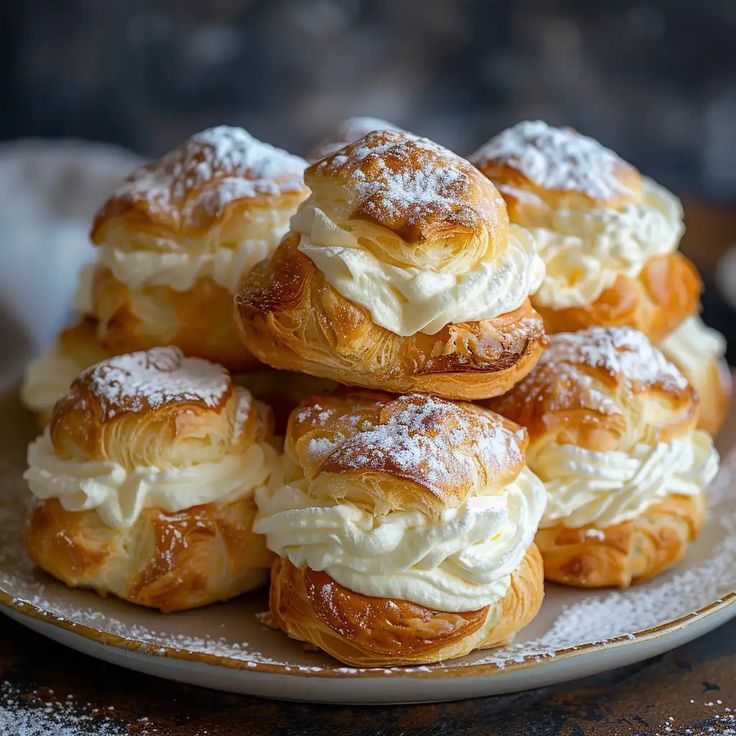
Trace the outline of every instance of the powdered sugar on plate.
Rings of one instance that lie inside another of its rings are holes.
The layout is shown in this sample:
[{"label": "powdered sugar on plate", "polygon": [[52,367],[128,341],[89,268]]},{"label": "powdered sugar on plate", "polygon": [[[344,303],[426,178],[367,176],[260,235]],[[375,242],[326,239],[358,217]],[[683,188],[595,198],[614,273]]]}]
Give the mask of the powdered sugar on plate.
[{"label": "powdered sugar on plate", "polygon": [[496,162],[517,170],[534,184],[549,190],[572,190],[597,199],[608,199],[628,191],[616,175],[623,167],[630,167],[621,158],[592,138],[579,134],[571,128],[557,128],[538,120],[521,122],[495,136],[469,157],[470,161],[481,167],[491,161]]}]

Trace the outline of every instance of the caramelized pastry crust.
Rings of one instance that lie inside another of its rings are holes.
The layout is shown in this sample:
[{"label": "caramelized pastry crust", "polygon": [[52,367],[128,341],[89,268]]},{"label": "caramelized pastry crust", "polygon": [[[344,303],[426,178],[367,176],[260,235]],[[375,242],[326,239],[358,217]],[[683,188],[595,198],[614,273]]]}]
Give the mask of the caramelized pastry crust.
[{"label": "caramelized pastry crust", "polygon": [[464,655],[476,649],[486,649],[505,645],[536,616],[541,606],[543,596],[541,555],[533,544],[512,577],[507,593],[499,604],[468,612],[446,612],[434,610],[407,601],[363,596],[339,585],[324,572],[316,572],[308,568],[298,569],[287,560],[277,557],[272,566],[269,602],[271,622],[293,638],[313,644],[342,662],[359,667],[414,665],[450,659]]},{"label": "caramelized pastry crust", "polygon": [[431,336],[420,332],[408,337],[400,337],[373,322],[366,308],[348,301],[327,283],[324,276],[298,248],[298,235],[289,234],[272,258],[253,269],[237,296],[238,322],[241,338],[263,362],[279,369],[299,371],[331,379],[341,383],[401,392],[414,390],[453,399],[476,399],[504,393],[530,371],[541,354],[545,342],[542,321],[527,299],[516,311],[491,320],[447,325]]}]

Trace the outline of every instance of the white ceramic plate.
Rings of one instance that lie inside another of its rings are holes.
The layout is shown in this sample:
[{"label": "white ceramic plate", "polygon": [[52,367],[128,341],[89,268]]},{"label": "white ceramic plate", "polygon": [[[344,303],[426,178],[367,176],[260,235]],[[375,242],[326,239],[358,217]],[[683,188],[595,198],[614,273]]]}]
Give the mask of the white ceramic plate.
[{"label": "white ceramic plate", "polygon": [[93,656],[135,670],[175,680],[235,692],[282,699],[338,703],[384,703],[440,701],[504,693],[556,683],[626,665],[660,654],[706,633],[736,615],[736,496],[733,492],[732,473],[736,465],[736,422],[732,419],[718,442],[723,456],[722,470],[711,489],[707,525],[685,561],[675,570],[628,591],[585,592],[551,585],[538,618],[519,634],[513,646],[475,654],[435,666],[363,670],[342,666],[327,656],[304,650],[301,644],[263,626],[256,615],[266,609],[265,593],[254,594],[229,603],[189,612],[165,615],[84,591],[69,589],[34,568],[23,553],[21,539],[27,493],[22,480],[25,442],[36,432],[31,418],[24,414],[13,395],[0,396],[0,604],[7,615],[48,637]]}]

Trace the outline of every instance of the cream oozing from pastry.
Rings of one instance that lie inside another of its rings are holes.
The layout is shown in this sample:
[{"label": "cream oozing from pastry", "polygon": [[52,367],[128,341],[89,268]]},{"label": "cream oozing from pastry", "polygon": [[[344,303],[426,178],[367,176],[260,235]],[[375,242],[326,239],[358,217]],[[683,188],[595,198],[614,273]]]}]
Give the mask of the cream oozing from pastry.
[{"label": "cream oozing from pastry", "polygon": [[662,341],[658,346],[665,356],[674,363],[689,377],[697,376],[711,360],[722,358],[726,351],[726,340],[719,332],[705,325],[698,315],[692,315]]},{"label": "cream oozing from pastry", "polygon": [[367,309],[375,323],[400,336],[410,336],[420,332],[432,335],[448,324],[490,319],[517,309],[541,284],[544,274],[544,265],[538,255],[533,238],[522,228],[511,225],[508,242],[502,252],[495,253],[492,248],[484,249],[486,255],[472,265],[462,261],[456,271],[451,262],[440,269],[392,264],[378,257],[361,243],[361,237],[337,224],[308,200],[292,219],[291,228],[301,235],[299,248],[324,275],[329,284],[345,297]]},{"label": "cream oozing from pastry", "polygon": [[59,349],[58,345],[54,344],[48,348],[39,356],[31,361],[26,368],[21,389],[21,400],[28,409],[35,412],[48,412],[52,410],[55,403],[66,393],[74,379],[88,366],[81,364],[73,358],[62,353]]},{"label": "cream oozing from pastry", "polygon": [[[551,209],[541,201],[533,207],[522,209],[517,221],[531,232],[537,244],[538,251],[546,266],[546,275],[536,295],[536,301],[544,306],[557,310],[591,304],[622,275],[636,277],[650,258],[671,252],[676,248],[683,231],[683,213],[679,200],[667,190],[644,176],[641,200],[618,207],[594,207],[590,209]],[[501,184],[499,191],[524,199],[535,198],[534,194]]]},{"label": "cream oozing from pastry", "polygon": [[637,444],[627,451],[595,451],[568,444],[549,444],[530,458],[530,465],[545,485],[548,501],[540,526],[544,527],[562,524],[570,529],[591,524],[600,527],[610,526],[636,517],[651,505],[669,495],[695,496],[701,492],[715,476],[718,466],[718,455],[708,434],[701,430],[696,430],[690,435],[654,444]]},{"label": "cream oozing from pastry", "polygon": [[28,468],[24,475],[34,496],[43,500],[57,498],[65,510],[72,512],[95,510],[106,525],[116,528],[127,528],[133,525],[145,509],[159,509],[170,514],[194,506],[216,502],[229,503],[251,495],[256,488],[264,484],[277,466],[278,454],[269,443],[257,441],[243,451],[236,451],[215,462],[199,463],[186,466],[139,466],[128,468],[113,460],[78,460],[60,457],[55,453],[48,430],[28,446]]},{"label": "cream oozing from pastry", "polygon": [[341,585],[362,595],[407,600],[436,610],[449,611],[469,611],[496,603],[507,593],[511,578],[531,544],[545,505],[544,487],[526,467],[514,481],[495,494],[471,496],[459,507],[446,509],[435,519],[417,511],[392,511],[379,517],[348,501],[332,503],[309,496],[305,481],[260,488],[256,493],[258,509],[254,531],[265,535],[270,549],[296,566],[326,572]]}]

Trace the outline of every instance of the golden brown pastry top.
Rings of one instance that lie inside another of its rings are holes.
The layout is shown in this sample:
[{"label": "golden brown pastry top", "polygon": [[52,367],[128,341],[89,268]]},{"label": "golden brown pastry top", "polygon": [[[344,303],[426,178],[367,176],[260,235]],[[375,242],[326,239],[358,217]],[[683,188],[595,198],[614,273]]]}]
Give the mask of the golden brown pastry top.
[{"label": "golden brown pastry top", "polygon": [[470,160],[501,189],[512,213],[533,200],[525,192],[551,205],[573,209],[580,209],[591,206],[619,207],[639,199],[642,187],[642,178],[635,168],[595,140],[567,127],[554,127],[540,121],[524,121],[500,133],[471,155]]},{"label": "golden brown pastry top", "polygon": [[527,440],[525,431],[497,414],[472,404],[455,402],[418,394],[394,396],[378,392],[346,390],[332,394],[311,396],[291,414],[286,438],[287,474],[303,475],[309,483],[310,493],[336,498],[349,495],[352,501],[387,510],[396,509],[420,510],[433,513],[462,504],[469,495],[503,487],[516,478],[523,465],[523,455]]},{"label": "golden brown pastry top", "polygon": [[339,225],[351,220],[368,222],[386,228],[411,246],[444,239],[450,247],[490,230],[501,244],[505,243],[508,230],[508,217],[503,200],[493,185],[465,160],[436,143],[404,132],[383,130],[373,132],[310,166],[305,173],[305,181],[313,193],[311,201]]},{"label": "golden brown pastry top", "polygon": [[187,464],[213,461],[233,451],[233,443],[247,447],[258,437],[265,437],[270,430],[271,420],[267,409],[253,401],[248,390],[233,387],[230,376],[222,366],[201,359],[184,357],[177,347],[161,347],[145,351],[120,355],[105,360],[84,371],[73,383],[68,393],[55,406],[50,427],[50,437],[58,456],[80,459],[111,459],[129,467],[140,465]]},{"label": "golden brown pastry top", "polygon": [[399,127],[388,121],[372,117],[357,116],[345,119],[338,124],[329,136],[318,144],[307,157],[309,161],[316,161],[334,152],[374,131],[380,130],[403,131]]},{"label": "golden brown pastry top", "polygon": [[594,450],[625,449],[638,442],[652,443],[671,439],[693,428],[697,413],[697,396],[680,371],[661,354],[641,332],[625,327],[605,328],[597,327],[573,333],[561,333],[549,336],[549,346],[533,371],[507,394],[488,403],[492,408],[529,429],[532,444],[543,435],[549,440],[554,436],[560,444],[574,444]]},{"label": "golden brown pastry top", "polygon": [[136,169],[102,207],[95,218],[91,234],[94,244],[101,244],[107,240],[107,230],[121,219],[136,229],[170,231],[187,233],[206,230],[216,225],[226,227],[231,219],[239,221],[266,216],[270,207],[293,210],[306,194],[302,173],[307,163],[302,159],[257,140],[241,127],[220,126],[197,133],[180,146],[161,158]]}]

